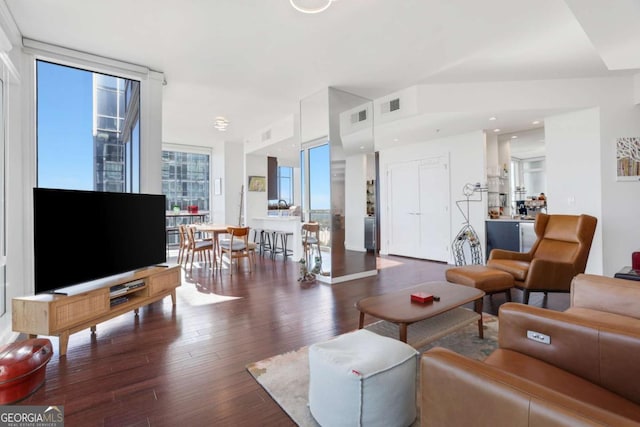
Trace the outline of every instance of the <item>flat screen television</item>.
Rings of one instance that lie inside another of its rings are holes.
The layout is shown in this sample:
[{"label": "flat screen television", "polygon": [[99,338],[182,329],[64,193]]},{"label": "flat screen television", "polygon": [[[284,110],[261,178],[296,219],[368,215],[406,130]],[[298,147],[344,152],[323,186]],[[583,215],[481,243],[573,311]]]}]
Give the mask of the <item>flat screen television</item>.
[{"label": "flat screen television", "polygon": [[34,241],[35,293],[53,292],[58,289],[159,264],[166,262],[166,208],[164,195],[102,192],[40,188],[34,188]]}]

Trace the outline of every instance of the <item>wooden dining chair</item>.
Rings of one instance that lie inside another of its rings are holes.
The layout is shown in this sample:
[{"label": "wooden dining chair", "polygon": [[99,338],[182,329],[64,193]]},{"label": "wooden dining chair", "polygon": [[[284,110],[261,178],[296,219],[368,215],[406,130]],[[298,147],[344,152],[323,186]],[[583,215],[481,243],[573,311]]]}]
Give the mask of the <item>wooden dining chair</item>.
[{"label": "wooden dining chair", "polygon": [[179,249],[177,259],[177,264],[181,264],[186,261],[188,253],[189,246],[189,242],[187,234],[187,226],[183,224],[178,225],[179,237]]},{"label": "wooden dining chair", "polygon": [[251,250],[248,239],[250,227],[228,227],[227,230],[229,238],[221,239],[219,243],[222,255],[222,258],[226,254],[229,260],[229,265],[230,275],[233,275],[233,263],[236,259],[236,266],[239,266],[239,259],[243,258],[247,258],[249,266],[249,272],[252,271],[251,265],[255,260],[255,246]]},{"label": "wooden dining chair", "polygon": [[213,250],[213,243],[211,239],[196,239],[195,235],[196,231],[195,227],[191,226],[186,227],[188,243],[187,258],[185,262],[185,267],[191,255],[191,259],[189,271],[191,272],[193,266],[193,262],[196,254],[198,254],[200,260],[205,259],[205,266],[207,262],[211,262],[211,253]]},{"label": "wooden dining chair", "polygon": [[304,255],[308,268],[311,268],[313,264],[312,265],[313,250],[315,245],[316,252],[318,257],[321,257],[319,242],[320,238],[319,237],[320,224],[315,222],[302,223],[302,242]]}]

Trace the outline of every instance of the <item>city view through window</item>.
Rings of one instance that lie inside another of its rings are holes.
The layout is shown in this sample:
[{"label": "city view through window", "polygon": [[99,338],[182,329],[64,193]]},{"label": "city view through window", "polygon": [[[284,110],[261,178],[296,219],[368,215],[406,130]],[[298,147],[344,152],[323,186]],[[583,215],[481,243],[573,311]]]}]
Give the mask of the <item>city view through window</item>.
[{"label": "city view through window", "polygon": [[119,192],[139,192],[140,116],[140,81],[121,78],[38,60],[36,64],[37,86],[37,181],[38,187]]}]

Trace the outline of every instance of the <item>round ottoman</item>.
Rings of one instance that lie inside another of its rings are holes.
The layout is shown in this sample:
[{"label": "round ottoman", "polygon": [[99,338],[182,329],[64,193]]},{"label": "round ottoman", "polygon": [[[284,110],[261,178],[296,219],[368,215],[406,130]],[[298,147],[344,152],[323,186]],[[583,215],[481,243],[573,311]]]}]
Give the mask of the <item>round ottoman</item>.
[{"label": "round ottoman", "polygon": [[409,426],[416,418],[416,381],[418,352],[408,344],[361,329],[309,347],[309,408],[316,421],[323,426]]}]

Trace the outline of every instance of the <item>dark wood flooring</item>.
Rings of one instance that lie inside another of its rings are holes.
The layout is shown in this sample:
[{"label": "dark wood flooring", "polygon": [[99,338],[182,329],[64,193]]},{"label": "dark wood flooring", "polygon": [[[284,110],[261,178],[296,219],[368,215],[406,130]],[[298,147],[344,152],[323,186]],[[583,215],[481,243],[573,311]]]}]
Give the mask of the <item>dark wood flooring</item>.
[{"label": "dark wood flooring", "polygon": [[[186,275],[178,292],[178,304],[173,308],[169,298],[141,309],[138,318],[132,312],[99,325],[95,337],[87,330],[71,335],[67,357],[59,358],[56,352],[48,367],[45,385],[21,404],[46,405],[64,405],[66,426],[284,426],[295,425],[245,369],[246,364],[323,340],[357,328],[359,315],[353,304],[360,298],[396,290],[426,281],[443,280],[447,264],[396,257],[380,257],[378,276],[332,285],[299,283],[297,263],[259,258],[252,274],[242,269],[231,277],[227,270],[213,276],[209,268],[194,267],[192,274]],[[549,294],[548,299],[532,293],[530,304],[562,310],[568,306],[568,294]],[[496,295],[491,298],[485,296],[485,311],[496,313],[505,295]],[[513,290],[514,301],[520,301],[521,292]],[[53,343],[57,351],[57,339],[52,338]]]}]

